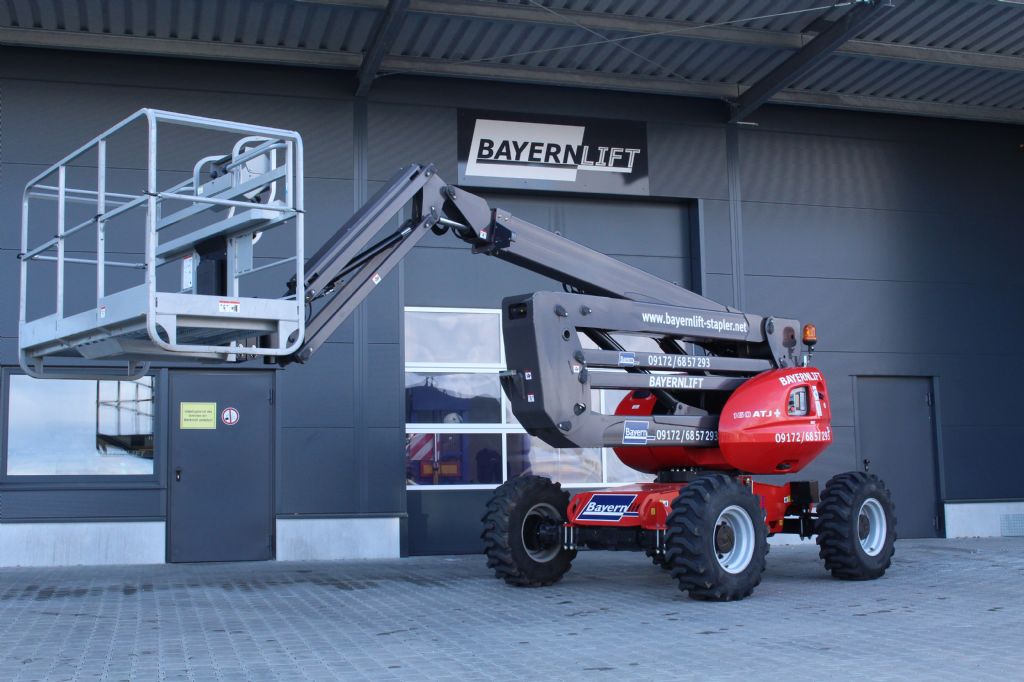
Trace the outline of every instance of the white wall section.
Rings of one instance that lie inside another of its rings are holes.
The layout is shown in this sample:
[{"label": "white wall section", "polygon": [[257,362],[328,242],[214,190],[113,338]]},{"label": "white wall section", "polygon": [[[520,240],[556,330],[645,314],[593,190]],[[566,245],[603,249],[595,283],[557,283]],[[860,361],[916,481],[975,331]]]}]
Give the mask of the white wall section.
[{"label": "white wall section", "polygon": [[283,561],[366,559],[398,558],[400,554],[400,527],[398,517],[386,518],[330,518],[308,519],[277,519],[277,546],[276,559]]},{"label": "white wall section", "polygon": [[946,538],[975,537],[995,537],[1024,536],[1024,501],[1006,502],[951,503],[945,504]]},{"label": "white wall section", "polygon": [[165,563],[165,523],[158,521],[142,522],[13,523],[0,524],[0,567],[141,564]]}]

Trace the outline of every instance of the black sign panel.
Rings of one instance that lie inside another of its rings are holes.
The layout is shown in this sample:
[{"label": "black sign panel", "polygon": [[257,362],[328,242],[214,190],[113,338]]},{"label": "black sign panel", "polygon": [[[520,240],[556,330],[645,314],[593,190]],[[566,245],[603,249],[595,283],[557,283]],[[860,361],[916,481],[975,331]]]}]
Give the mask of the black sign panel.
[{"label": "black sign panel", "polygon": [[612,194],[649,195],[648,160],[646,124],[642,122],[584,118],[575,118],[460,110],[458,122],[459,185],[470,186]]}]

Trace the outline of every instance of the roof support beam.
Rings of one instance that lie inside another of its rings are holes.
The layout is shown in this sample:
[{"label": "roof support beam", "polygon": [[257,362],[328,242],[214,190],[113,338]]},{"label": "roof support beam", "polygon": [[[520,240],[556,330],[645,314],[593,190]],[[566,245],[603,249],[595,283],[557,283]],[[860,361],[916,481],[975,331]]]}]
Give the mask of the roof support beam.
[{"label": "roof support beam", "polygon": [[409,5],[409,0],[389,0],[386,8],[369,43],[358,73],[357,96],[366,96],[377,74],[384,57],[389,53],[398,35]]},{"label": "roof support beam", "polygon": [[935,102],[911,101],[875,96],[789,91],[782,91],[773,99],[773,103],[851,110],[870,111],[892,114],[967,120],[1024,125],[1024,112],[1014,109],[1004,109],[992,107]]},{"label": "roof support beam", "polygon": [[361,62],[359,54],[344,52],[331,52],[306,49],[219,42],[105,34],[76,31],[0,27],[0,45],[62,49],[172,57],[207,59],[284,65],[347,69],[356,69]]},{"label": "roof support beam", "polygon": [[[639,35],[657,33],[681,39],[720,42],[781,49],[798,50],[815,39],[811,35],[725,26],[709,26],[687,21],[649,18],[579,10],[559,9],[557,14],[588,29]],[[850,40],[835,51],[839,54],[934,64],[976,67],[1024,72],[1024,57],[1007,54],[1000,54],[863,40]],[[555,16],[542,8],[530,5],[471,2],[467,0],[411,0],[409,11],[413,13],[485,20],[529,23],[565,27]],[[383,0],[356,0],[360,6],[374,7]],[[971,0],[975,2],[995,2],[995,0]],[[327,3],[332,0],[304,0]],[[340,4],[344,0],[333,0]]]},{"label": "roof support beam", "polygon": [[[362,62],[360,55],[347,52],[327,52],[288,48],[232,44],[145,37],[15,28],[0,28],[0,45],[5,45],[234,61],[355,70]],[[523,67],[493,63],[460,63],[456,61],[391,56],[383,58],[382,70],[416,75],[479,79],[570,87],[576,87],[719,99],[733,99],[739,95],[736,85],[685,81],[681,80],[591,73],[568,70]],[[899,100],[884,97],[789,91],[784,90],[774,97],[776,103],[911,115],[962,119],[1024,125],[1024,112],[1012,109]]]},{"label": "roof support beam", "polygon": [[[548,85],[720,99],[734,99],[738,93],[735,85],[686,81],[672,79],[602,74],[561,69],[525,67],[494,63],[461,63],[454,61],[407,57],[387,57],[381,66],[385,71],[414,75],[465,78]],[[1024,125],[1024,111],[976,106],[901,100],[876,96],[857,96],[783,90],[774,97],[774,103],[921,116],[985,121]]]},{"label": "roof support beam", "polygon": [[801,78],[820,64],[843,44],[873,22],[889,6],[885,0],[858,0],[853,6],[830,26],[785,61],[747,89],[732,106],[731,123],[743,120],[779,92]]}]

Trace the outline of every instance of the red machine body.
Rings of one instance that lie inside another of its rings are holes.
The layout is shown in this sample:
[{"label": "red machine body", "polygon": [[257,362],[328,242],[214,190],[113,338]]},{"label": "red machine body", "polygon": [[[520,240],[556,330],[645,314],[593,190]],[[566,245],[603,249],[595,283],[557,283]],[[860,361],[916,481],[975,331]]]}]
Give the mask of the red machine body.
[{"label": "red machine body", "polygon": [[[652,473],[675,468],[693,468],[742,472],[749,474],[789,474],[799,472],[832,442],[831,413],[824,377],[818,369],[808,367],[771,370],[755,376],[741,386],[729,397],[720,416],[717,447],[619,447],[614,450],[624,464],[640,471]],[[616,410],[617,415],[650,416],[656,404],[656,397],[648,391],[633,391],[625,397]]]},{"label": "red machine body", "polygon": [[[685,484],[673,483],[645,483],[597,491],[580,492],[573,497],[568,508],[568,527],[599,526],[634,527],[652,531],[663,531],[667,529],[667,521],[672,502]],[[754,481],[748,476],[743,476],[738,479],[745,485],[750,487],[754,495],[758,497],[765,512],[765,520],[769,533],[782,532],[783,520],[793,500],[789,483],[777,486]]]}]

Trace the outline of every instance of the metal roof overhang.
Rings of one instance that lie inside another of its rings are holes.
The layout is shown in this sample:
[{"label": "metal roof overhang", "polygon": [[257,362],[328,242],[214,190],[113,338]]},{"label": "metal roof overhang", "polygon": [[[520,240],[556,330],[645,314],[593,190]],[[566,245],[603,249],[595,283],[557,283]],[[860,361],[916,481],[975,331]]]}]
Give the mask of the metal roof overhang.
[{"label": "metal roof overhang", "polygon": [[722,99],[730,104],[722,119],[749,117],[762,102],[827,107],[1019,124],[1024,123],[1024,2],[1020,0],[851,0],[833,3],[818,0],[294,0],[6,0],[0,3],[0,44],[345,69],[358,72],[357,94],[367,94],[376,78],[394,73],[467,78]]}]

